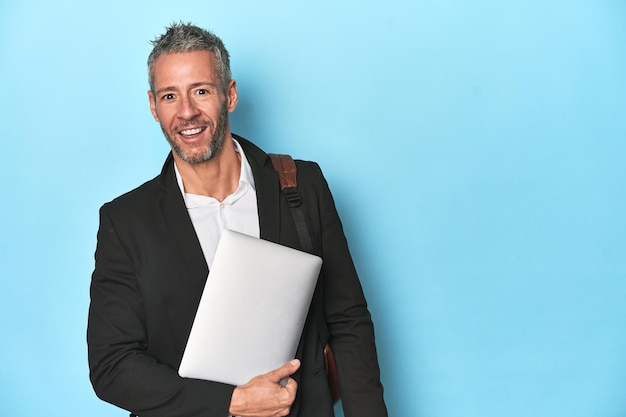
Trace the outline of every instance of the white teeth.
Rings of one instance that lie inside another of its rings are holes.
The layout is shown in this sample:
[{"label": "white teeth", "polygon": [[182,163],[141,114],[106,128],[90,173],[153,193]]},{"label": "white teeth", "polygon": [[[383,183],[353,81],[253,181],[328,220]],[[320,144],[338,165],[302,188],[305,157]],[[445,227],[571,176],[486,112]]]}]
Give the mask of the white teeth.
[{"label": "white teeth", "polygon": [[199,133],[203,130],[200,128],[196,128],[194,129],[190,129],[181,131],[180,133],[183,135],[194,135]]}]

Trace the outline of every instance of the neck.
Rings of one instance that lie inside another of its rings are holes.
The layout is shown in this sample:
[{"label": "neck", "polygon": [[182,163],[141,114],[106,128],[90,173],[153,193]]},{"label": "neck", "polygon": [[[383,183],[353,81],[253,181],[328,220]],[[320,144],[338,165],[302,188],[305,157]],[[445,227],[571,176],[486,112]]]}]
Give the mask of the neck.
[{"label": "neck", "polygon": [[227,139],[224,143],[223,147],[219,153],[209,160],[204,162],[191,164],[180,159],[176,153],[172,153],[179,172],[182,178],[185,192],[212,197],[222,202],[227,196],[235,192],[239,184],[241,165],[241,155],[235,151],[233,140]]}]

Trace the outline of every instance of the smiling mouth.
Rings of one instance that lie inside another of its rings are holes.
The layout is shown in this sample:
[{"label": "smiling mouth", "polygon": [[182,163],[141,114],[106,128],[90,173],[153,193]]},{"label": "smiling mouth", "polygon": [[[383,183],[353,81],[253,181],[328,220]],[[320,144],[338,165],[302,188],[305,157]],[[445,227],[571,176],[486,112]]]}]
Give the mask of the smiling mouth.
[{"label": "smiling mouth", "polygon": [[182,130],[178,133],[183,136],[193,136],[198,134],[202,132],[205,128],[197,127],[199,128],[194,128]]}]

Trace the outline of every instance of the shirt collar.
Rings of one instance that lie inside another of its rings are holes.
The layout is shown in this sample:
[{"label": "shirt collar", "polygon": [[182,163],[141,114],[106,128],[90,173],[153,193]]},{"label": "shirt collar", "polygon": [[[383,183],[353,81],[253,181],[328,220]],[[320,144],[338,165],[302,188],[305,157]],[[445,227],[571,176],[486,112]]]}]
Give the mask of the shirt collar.
[{"label": "shirt collar", "polygon": [[[241,155],[241,167],[238,191],[248,186],[253,190],[256,191],[254,179],[251,167],[242,148],[237,140],[231,137],[234,145],[235,151]],[[189,209],[189,203],[184,188],[183,180],[178,169],[175,160],[174,162],[174,166],[177,183],[186,205]]]},{"label": "shirt collar", "polygon": [[243,149],[240,145],[238,141],[233,138],[233,142],[235,146],[235,151],[241,154],[241,162],[240,183],[243,182],[249,185],[252,189],[256,191],[254,179],[251,167],[244,153]]}]

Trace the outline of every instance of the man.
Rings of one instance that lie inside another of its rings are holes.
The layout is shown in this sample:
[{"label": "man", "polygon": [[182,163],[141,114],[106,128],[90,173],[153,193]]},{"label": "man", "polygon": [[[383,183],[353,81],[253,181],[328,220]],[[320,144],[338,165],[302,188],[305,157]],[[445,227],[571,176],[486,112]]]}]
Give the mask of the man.
[{"label": "man", "polygon": [[[177,371],[220,235],[224,227],[301,250],[296,228],[285,198],[281,194],[278,178],[267,155],[249,141],[230,133],[228,114],[235,109],[239,97],[235,81],[231,78],[229,55],[220,39],[208,31],[183,23],[175,24],[153,42],[154,48],[148,60],[150,89],[148,93],[151,111],[172,148],[160,175],[101,208],[87,332],[91,381],[98,396],[141,417],[228,416],[275,416],[324,417],[333,415],[332,401],[324,370],[323,345],[318,316],[326,318],[330,344],[335,353],[344,410],[347,417],[387,416],[379,374],[372,322],[329,189],[316,163],[297,161],[299,188],[315,254],[324,258],[318,285],[319,297],[314,298],[302,335],[296,359],[241,386],[179,377]],[[287,377],[288,381],[284,386],[278,382]]]}]

